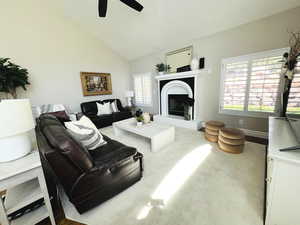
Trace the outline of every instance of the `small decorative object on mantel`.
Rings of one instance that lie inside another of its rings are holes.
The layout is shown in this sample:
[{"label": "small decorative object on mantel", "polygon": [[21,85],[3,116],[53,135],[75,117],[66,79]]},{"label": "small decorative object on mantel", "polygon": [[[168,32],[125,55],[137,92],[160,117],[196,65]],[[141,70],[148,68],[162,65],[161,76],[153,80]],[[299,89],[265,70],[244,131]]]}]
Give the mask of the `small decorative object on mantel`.
[{"label": "small decorative object on mantel", "polygon": [[165,65],[162,63],[156,65],[156,69],[159,75],[163,75],[165,70]]},{"label": "small decorative object on mantel", "polygon": [[137,126],[142,126],[143,124],[144,118],[143,117],[143,113],[141,109],[138,109],[136,112],[135,116],[137,121]]},{"label": "small decorative object on mantel", "polygon": [[203,57],[202,56],[199,60],[199,69],[204,69],[205,67],[205,58]]},{"label": "small decorative object on mantel", "polygon": [[85,96],[104,95],[108,95],[112,94],[112,89],[111,74],[107,73],[101,73],[85,72],[81,72],[81,80],[83,92],[84,97]]},{"label": "small decorative object on mantel", "polygon": [[177,68],[177,71],[175,72],[179,73],[184,72],[191,71],[191,66],[189,65],[188,65],[181,67]]},{"label": "small decorative object on mantel", "polygon": [[196,56],[191,60],[191,64],[190,67],[191,65],[191,70],[194,71],[198,70],[199,68],[199,58],[200,57]]},{"label": "small decorative object on mantel", "polygon": [[300,54],[300,31],[298,32],[291,32],[291,36],[289,41],[290,45],[290,51],[283,54],[283,65],[281,70],[281,74],[284,78],[284,84],[281,91],[282,107],[280,107],[280,117],[285,117],[286,115],[287,108],[288,104],[288,100],[292,82],[294,75],[296,72],[296,66],[299,60]]},{"label": "small decorative object on mantel", "polygon": [[0,58],[0,92],[3,92],[7,94],[7,98],[9,98],[9,94],[13,97],[11,98],[17,99],[17,90],[20,86],[21,87],[25,90],[26,90],[26,85],[30,85],[29,81],[28,80],[28,73],[27,69],[22,68],[18,65],[15,64],[11,62],[9,58]]},{"label": "small decorative object on mantel", "polygon": [[169,71],[171,67],[168,65],[163,64],[165,63],[161,63],[156,65],[156,69],[159,75],[163,75],[165,73],[163,72],[168,72]]}]

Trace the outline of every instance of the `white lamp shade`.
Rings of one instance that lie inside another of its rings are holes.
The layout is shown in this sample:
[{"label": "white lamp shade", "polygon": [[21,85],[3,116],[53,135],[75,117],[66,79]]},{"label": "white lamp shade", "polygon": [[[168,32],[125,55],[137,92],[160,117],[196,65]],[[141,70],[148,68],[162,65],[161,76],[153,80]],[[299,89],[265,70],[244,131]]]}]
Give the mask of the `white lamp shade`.
[{"label": "white lamp shade", "polygon": [[35,125],[34,122],[30,101],[27,99],[20,99],[16,100],[4,100],[0,101],[0,138],[3,138],[21,134],[29,131],[33,129]]},{"label": "white lamp shade", "polygon": [[126,97],[134,97],[134,91],[126,91],[126,95],[125,93]]}]

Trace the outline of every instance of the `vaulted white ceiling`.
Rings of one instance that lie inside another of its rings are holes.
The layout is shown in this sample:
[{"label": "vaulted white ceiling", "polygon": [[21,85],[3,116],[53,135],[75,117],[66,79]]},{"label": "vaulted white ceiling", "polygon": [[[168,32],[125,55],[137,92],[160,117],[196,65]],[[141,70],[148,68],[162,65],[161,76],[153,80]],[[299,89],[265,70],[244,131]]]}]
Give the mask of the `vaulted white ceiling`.
[{"label": "vaulted white ceiling", "polygon": [[296,7],[300,5],[300,0],[139,0],[140,3],[144,5],[144,9],[140,14],[128,7],[118,0],[108,0],[108,10],[106,18],[99,18],[97,12],[97,4],[98,0],[64,0],[64,13],[85,28],[86,31],[91,32],[102,40],[112,49],[120,55],[130,60],[162,50],[183,45],[193,40],[225,30]]}]

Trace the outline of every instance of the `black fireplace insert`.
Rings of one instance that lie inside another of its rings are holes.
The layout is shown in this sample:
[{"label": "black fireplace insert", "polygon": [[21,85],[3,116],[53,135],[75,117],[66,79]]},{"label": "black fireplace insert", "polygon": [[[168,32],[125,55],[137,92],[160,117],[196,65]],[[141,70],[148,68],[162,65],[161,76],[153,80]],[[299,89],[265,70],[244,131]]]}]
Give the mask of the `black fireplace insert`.
[{"label": "black fireplace insert", "polygon": [[185,114],[185,102],[188,97],[188,95],[186,94],[172,94],[168,95],[168,113],[169,115],[184,116]]}]

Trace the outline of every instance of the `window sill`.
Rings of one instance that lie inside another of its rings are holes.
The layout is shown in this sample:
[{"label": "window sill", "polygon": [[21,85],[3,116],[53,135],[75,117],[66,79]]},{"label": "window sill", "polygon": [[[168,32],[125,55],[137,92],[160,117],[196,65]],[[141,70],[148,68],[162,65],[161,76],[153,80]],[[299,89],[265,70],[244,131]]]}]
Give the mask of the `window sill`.
[{"label": "window sill", "polygon": [[221,110],[220,109],[219,114],[235,116],[247,117],[258,118],[268,118],[270,116],[276,116],[276,113],[259,112],[252,112],[246,111],[248,112],[242,111],[226,110]]}]

